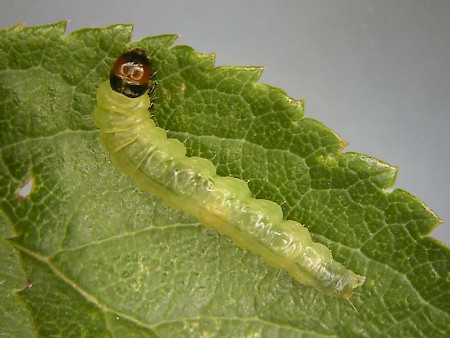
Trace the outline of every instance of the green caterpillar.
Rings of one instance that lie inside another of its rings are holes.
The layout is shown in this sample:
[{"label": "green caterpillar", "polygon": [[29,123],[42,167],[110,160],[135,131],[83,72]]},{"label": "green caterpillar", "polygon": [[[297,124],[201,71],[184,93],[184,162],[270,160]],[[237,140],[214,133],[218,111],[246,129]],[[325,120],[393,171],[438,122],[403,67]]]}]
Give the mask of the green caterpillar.
[{"label": "green caterpillar", "polygon": [[100,138],[103,145],[111,155],[112,163],[133,179],[137,186],[154,195],[161,197],[168,205],[195,217],[205,226],[231,238],[238,246],[262,257],[268,264],[286,271],[298,282],[311,286],[323,293],[334,297],[349,298],[352,294],[354,289],[363,284],[365,279],[333,260],[331,252],[326,246],[312,241],[309,231],[299,223],[291,220],[283,220],[283,214],[280,206],[274,202],[254,198],[245,182],[236,178],[218,176],[212,161],[198,157],[185,157],[186,149],[183,143],[175,139],[168,139],[165,131],[157,126],[148,116],[148,108],[152,105],[149,95],[143,95],[154,90],[150,85],[152,74],[151,64],[144,51],[136,49],[119,56],[111,72],[110,80],[101,84],[97,93],[97,104],[94,114],[95,125],[100,129]]}]

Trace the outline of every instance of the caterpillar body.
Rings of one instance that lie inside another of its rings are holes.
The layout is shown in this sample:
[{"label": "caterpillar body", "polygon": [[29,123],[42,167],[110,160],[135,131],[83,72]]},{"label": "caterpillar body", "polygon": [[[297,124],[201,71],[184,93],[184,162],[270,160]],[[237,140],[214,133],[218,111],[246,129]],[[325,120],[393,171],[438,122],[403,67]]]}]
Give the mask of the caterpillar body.
[{"label": "caterpillar body", "polygon": [[331,252],[326,246],[312,241],[309,231],[300,223],[290,220],[283,220],[282,208],[274,202],[253,197],[245,181],[236,178],[218,176],[212,161],[198,157],[186,157],[186,146],[178,140],[167,138],[166,131],[156,126],[155,122],[149,118],[148,108],[152,104],[149,95],[143,95],[152,89],[150,83],[152,70],[150,62],[143,50],[136,49],[119,56],[111,72],[110,81],[102,82],[97,93],[97,103],[94,114],[95,125],[100,129],[100,140],[111,156],[112,163],[133,179],[136,185],[148,192],[161,198],[170,206],[195,217],[205,226],[231,238],[240,247],[260,256],[271,265],[289,272],[294,279],[301,283],[315,288],[325,294],[342,298],[350,298],[354,289],[363,284],[365,278],[356,274],[339,263],[333,260]]}]

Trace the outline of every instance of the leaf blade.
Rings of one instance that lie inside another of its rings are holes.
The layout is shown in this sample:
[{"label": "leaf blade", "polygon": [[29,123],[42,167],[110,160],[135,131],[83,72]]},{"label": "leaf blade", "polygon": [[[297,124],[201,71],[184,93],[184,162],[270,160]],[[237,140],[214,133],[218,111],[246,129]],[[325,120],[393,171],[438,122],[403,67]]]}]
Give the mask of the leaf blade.
[{"label": "leaf blade", "polygon": [[[30,309],[38,330],[43,336],[63,332],[68,335],[86,331],[96,335],[115,335],[125,328],[140,334],[163,336],[229,332],[279,336],[292,335],[383,336],[444,334],[449,311],[448,288],[448,250],[426,236],[439,222],[438,217],[418,199],[400,190],[388,191],[395,181],[397,170],[388,164],[364,155],[341,152],[346,142],[319,122],[303,117],[303,102],[292,100],[282,90],[258,83],[261,67],[214,67],[214,55],[203,55],[186,46],[173,46],[176,35],[157,36],[131,43],[151,51],[158,81],[154,119],[173,136],[185,142],[190,154],[209,158],[217,165],[219,173],[248,180],[254,195],[281,203],[286,216],[307,225],[315,239],[332,248],[334,258],[368,278],[359,295],[353,298],[357,311],[342,301],[318,295],[311,289],[294,282],[287,274],[271,268],[259,259],[237,248],[228,240],[204,229],[181,213],[171,210],[160,201],[134,188],[131,181],[110,165],[108,155],[100,148],[92,119],[96,88],[107,76],[113,59],[128,47],[132,26],[118,25],[100,29],[84,29],[63,37],[65,23],[25,29],[18,26],[1,32],[0,132],[1,212],[15,226],[15,241],[26,275],[32,279],[33,287],[20,292],[20,296]],[[31,175],[36,179],[36,187],[28,199],[19,203],[16,198],[17,186]],[[58,317],[60,325],[48,325],[61,309],[59,304],[72,304],[67,310],[71,315]],[[92,316],[76,312],[85,307]],[[120,324],[114,326],[114,316],[120,316]],[[81,326],[74,329],[72,318]],[[48,311],[38,311],[44,305]]]}]

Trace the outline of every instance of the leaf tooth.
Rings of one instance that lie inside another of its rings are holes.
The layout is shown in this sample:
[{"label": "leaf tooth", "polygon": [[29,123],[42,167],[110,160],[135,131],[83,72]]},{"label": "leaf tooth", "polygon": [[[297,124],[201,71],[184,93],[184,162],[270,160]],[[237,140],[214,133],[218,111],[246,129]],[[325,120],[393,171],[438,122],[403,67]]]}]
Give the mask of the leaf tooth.
[{"label": "leaf tooth", "polygon": [[[0,30],[0,35],[3,34],[19,33],[20,34],[29,34],[39,36],[41,32],[44,35],[48,35],[56,31],[61,35],[65,32],[68,21],[66,19],[61,21],[50,24],[38,26],[27,26],[24,22],[16,24],[8,28]],[[21,40],[17,40],[21,42]]]},{"label": "leaf tooth", "polygon": [[[175,34],[162,34],[160,35],[153,36],[149,37],[146,37],[140,40],[134,41],[131,44],[132,48],[140,46],[139,47],[147,49],[152,50],[160,48],[167,48],[171,47],[180,36],[181,35]],[[151,46],[151,48],[144,48],[147,46]]]},{"label": "leaf tooth", "polygon": [[21,22],[21,23],[16,24],[10,27],[0,31],[0,33],[6,33],[6,32],[10,33],[14,31],[19,31],[24,29],[25,26],[26,28],[26,24],[25,22]]},{"label": "leaf tooth", "polygon": [[216,53],[211,53],[205,54],[198,52],[190,46],[186,45],[177,45],[170,48],[170,54],[177,59],[180,64],[179,66],[182,67],[186,66],[190,67],[196,64],[202,71],[214,70],[215,62]]},{"label": "leaf tooth", "polygon": [[230,68],[235,70],[237,74],[239,74],[246,77],[248,76],[257,80],[258,80],[265,69],[265,67],[263,66],[220,66],[216,69],[223,68]]},{"label": "leaf tooth", "polygon": [[294,123],[299,121],[303,118],[305,110],[305,100],[301,99],[297,100],[290,97],[288,97],[288,101],[291,106],[296,110],[296,112],[292,117],[293,124]]},{"label": "leaf tooth", "polygon": [[425,203],[415,196],[408,192],[402,189],[396,189],[389,193],[390,206],[385,210],[387,224],[407,224],[407,229],[414,238],[417,238],[417,234],[424,236],[429,235],[431,231],[435,229],[439,224],[443,222],[441,218],[430,208]]},{"label": "leaf tooth", "polygon": [[194,50],[196,53],[199,60],[199,61],[204,62],[206,62],[205,61],[211,65],[211,67],[214,67],[216,58],[216,53],[200,53]]},{"label": "leaf tooth", "polygon": [[225,65],[223,66],[219,66],[214,69],[214,75],[219,79],[227,78],[233,81],[238,81],[242,87],[244,83],[251,83],[255,84],[259,80],[262,73],[265,67],[255,66],[233,66]]}]

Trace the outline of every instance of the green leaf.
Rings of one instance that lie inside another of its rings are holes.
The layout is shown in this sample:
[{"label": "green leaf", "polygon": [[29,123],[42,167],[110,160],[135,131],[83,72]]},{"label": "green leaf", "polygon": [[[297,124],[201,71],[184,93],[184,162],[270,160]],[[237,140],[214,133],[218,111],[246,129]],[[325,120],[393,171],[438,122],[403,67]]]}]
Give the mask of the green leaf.
[{"label": "green leaf", "polygon": [[[95,336],[137,337],[246,336],[295,337],[331,336],[350,337],[444,336],[448,333],[449,311],[449,250],[426,235],[440,222],[439,218],[418,199],[404,191],[388,189],[394,184],[397,169],[383,162],[361,154],[340,152],[346,145],[334,132],[315,120],[303,117],[303,102],[291,99],[282,90],[257,83],[262,69],[257,67],[214,67],[214,55],[203,55],[186,46],[172,46],[177,36],[167,35],[151,37],[130,44],[132,26],[118,25],[100,29],[85,29],[64,36],[65,22],[45,26],[24,28],[19,25],[0,32],[0,219],[2,225],[1,260],[1,334],[7,336]],[[156,123],[187,145],[188,154],[212,159],[222,176],[230,175],[246,180],[255,196],[272,200],[281,205],[287,218],[297,220],[309,228],[314,239],[332,248],[335,259],[368,279],[349,302],[323,295],[294,281],[287,273],[270,267],[258,257],[236,247],[230,240],[205,229],[197,221],[169,208],[160,200],[135,188],[131,180],[111,165],[108,154],[100,147],[92,116],[97,86],[108,77],[111,65],[118,54],[136,45],[150,52],[158,83],[153,113]],[[19,193],[20,187],[30,180],[34,186],[30,194]]]}]

